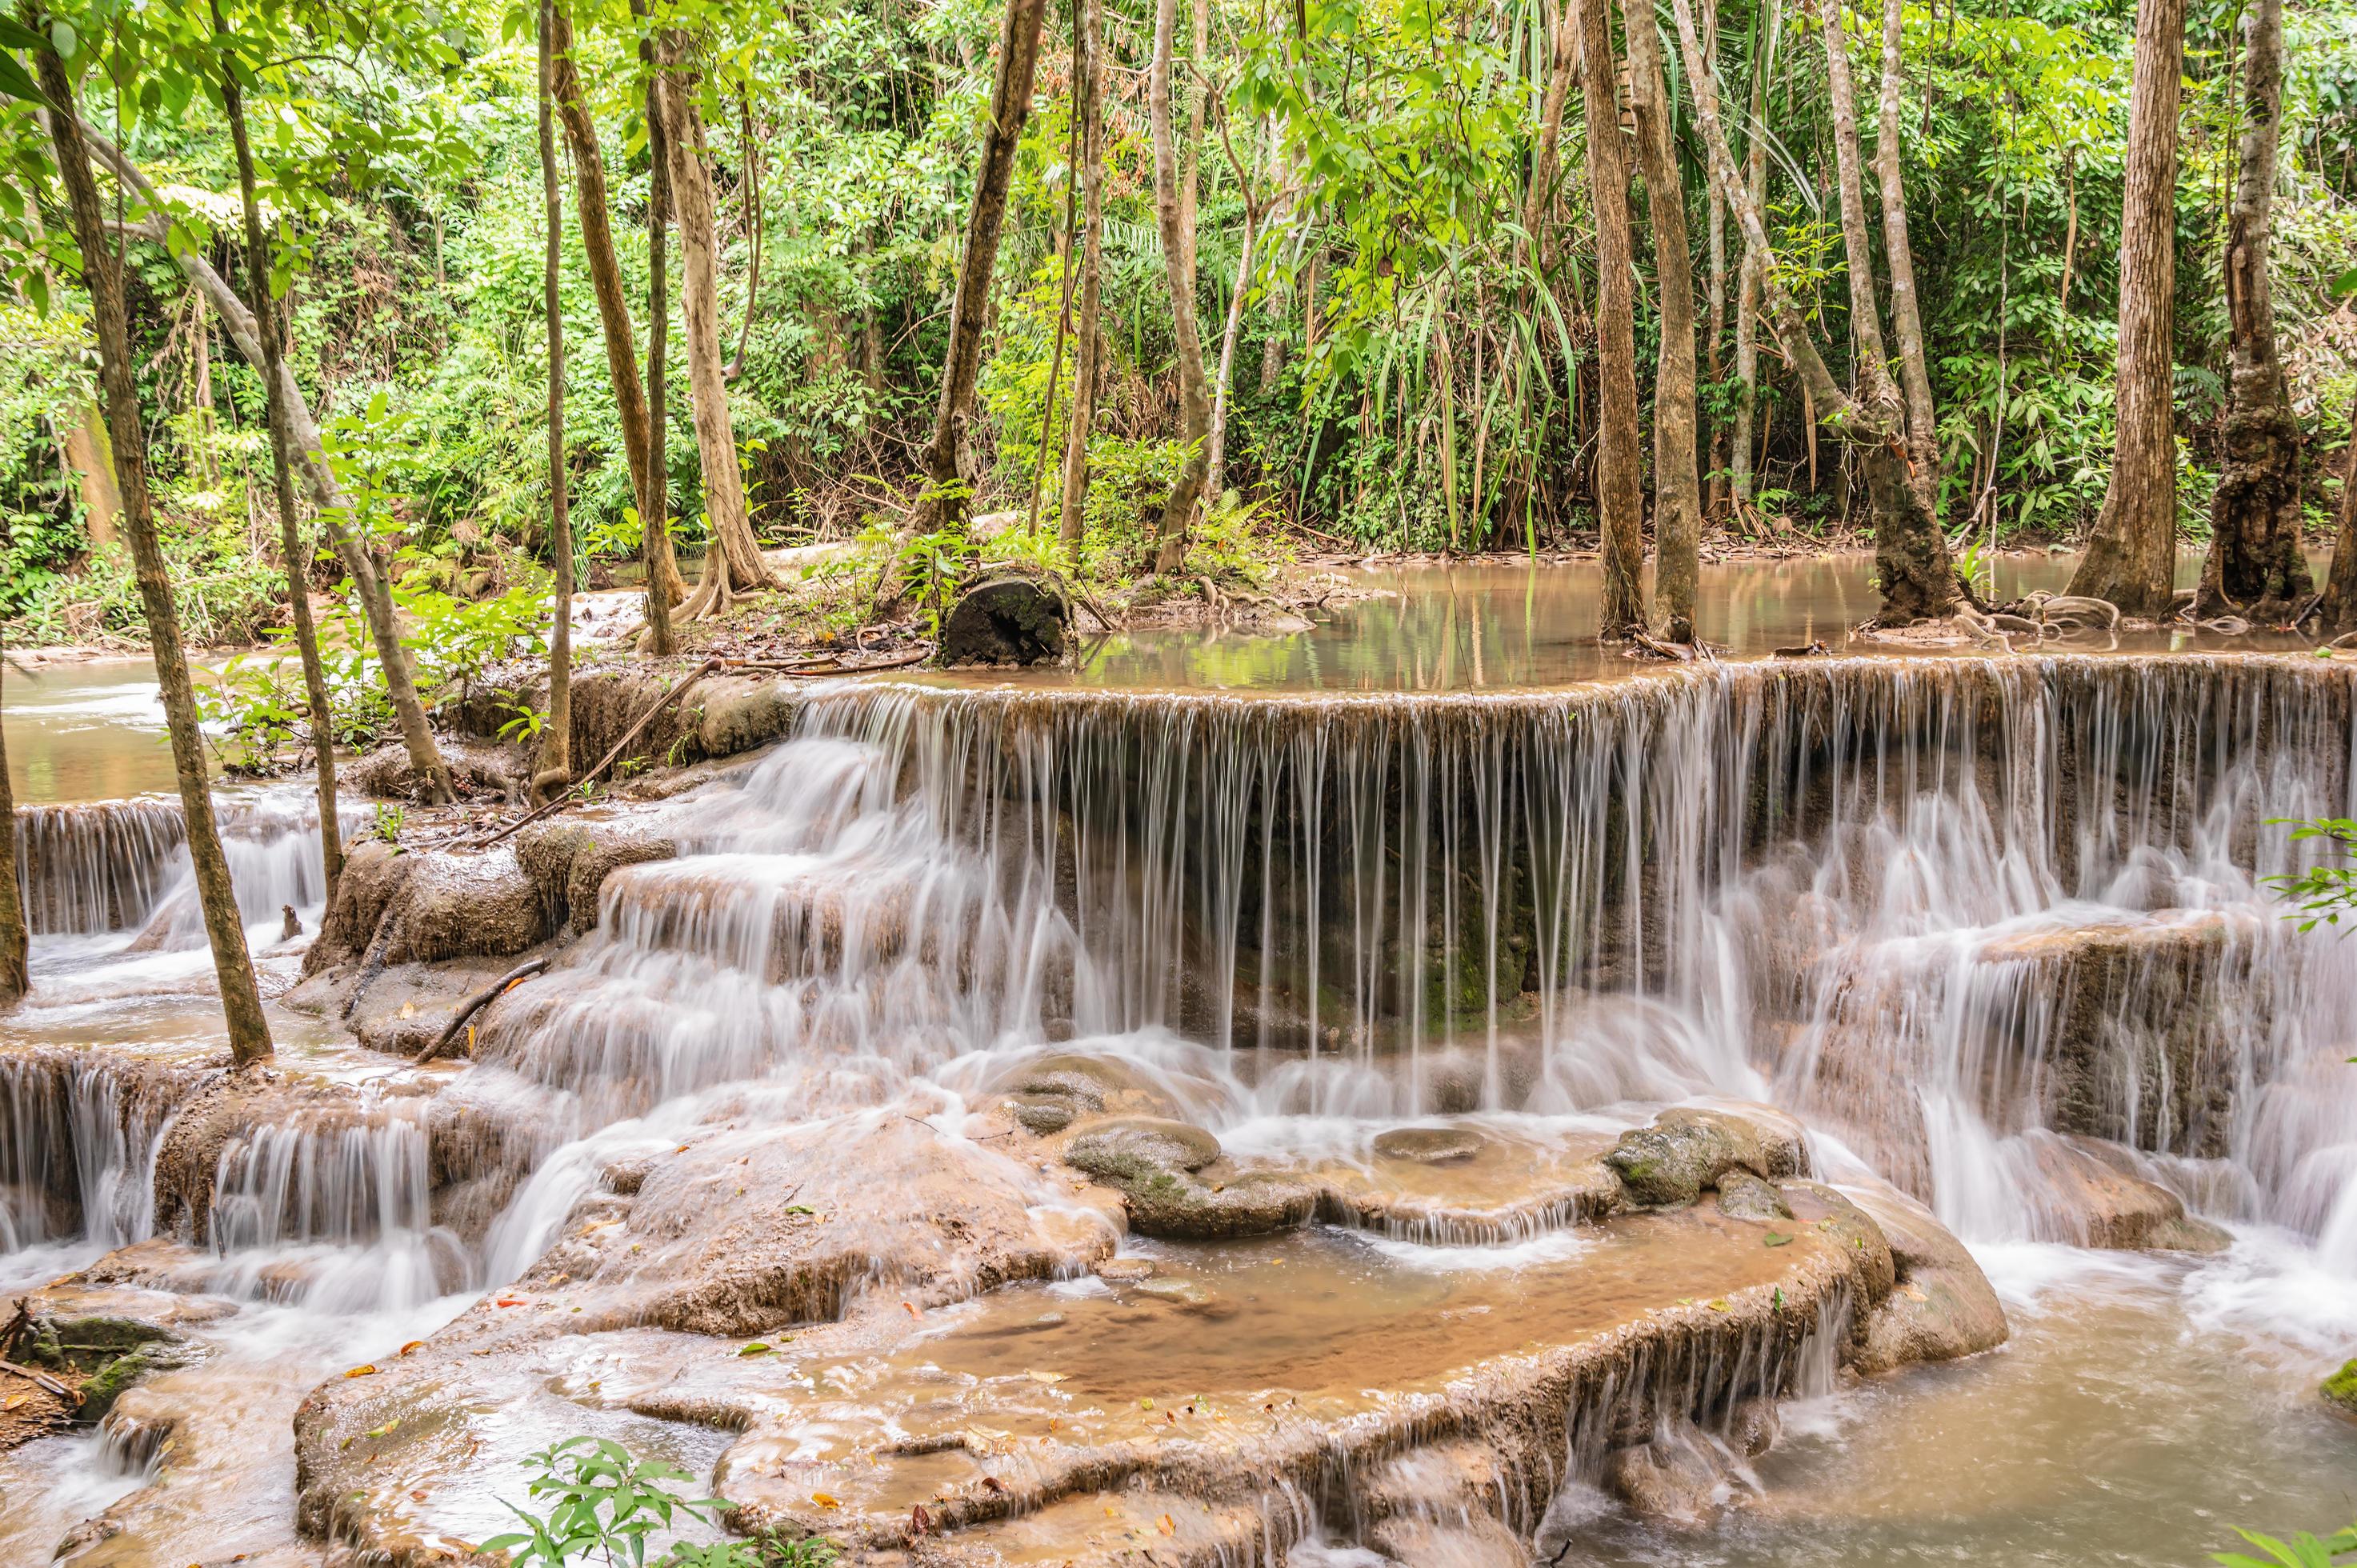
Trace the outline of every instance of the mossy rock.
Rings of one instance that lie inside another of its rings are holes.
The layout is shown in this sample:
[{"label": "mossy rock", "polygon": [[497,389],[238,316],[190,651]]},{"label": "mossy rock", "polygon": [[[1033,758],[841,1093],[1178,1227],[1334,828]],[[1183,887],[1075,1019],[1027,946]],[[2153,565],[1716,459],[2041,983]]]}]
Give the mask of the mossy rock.
[{"label": "mossy rock", "polygon": [[2322,1383],[2320,1391],[2329,1405],[2346,1417],[2357,1421],[2357,1359],[2352,1359]]},{"label": "mossy rock", "polygon": [[1121,1191],[1131,1225],[1142,1234],[1181,1240],[1229,1240],[1271,1233],[1306,1224],[1317,1209],[1317,1189],[1287,1175],[1262,1171],[1223,1177],[1205,1173],[1217,1164],[1224,1171],[1217,1139],[1202,1129],[1177,1122],[1135,1116],[1090,1123],[1072,1138],[1063,1155],[1067,1164]]},{"label": "mossy rock", "polygon": [[1631,1202],[1643,1207],[1663,1208],[1691,1205],[1730,1171],[1741,1170],[1770,1181],[1806,1174],[1806,1150],[1797,1132],[1737,1113],[1705,1108],[1677,1107],[1659,1112],[1652,1125],[1624,1133],[1604,1161],[1620,1177]]}]

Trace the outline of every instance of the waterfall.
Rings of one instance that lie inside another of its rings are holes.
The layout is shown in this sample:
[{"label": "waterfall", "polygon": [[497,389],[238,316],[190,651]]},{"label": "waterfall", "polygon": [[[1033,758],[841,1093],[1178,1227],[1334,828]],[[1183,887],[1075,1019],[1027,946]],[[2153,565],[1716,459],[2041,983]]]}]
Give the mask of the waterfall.
[{"label": "waterfall", "polygon": [[[158,798],[81,804],[48,804],[19,807],[16,821],[18,877],[29,929],[36,935],[91,935],[137,929],[153,947],[178,949],[203,945],[204,936],[186,847],[184,816],[178,803]],[[303,908],[319,905],[325,897],[316,802],[286,790],[216,799],[214,812],[243,919],[249,924],[274,918],[286,904]],[[370,820],[365,809],[339,813],[348,836]]]},{"label": "waterfall", "polygon": [[101,1053],[51,1049],[0,1055],[0,1252],[79,1236],[104,1250],[144,1240],[154,1232],[156,1155],[171,1113],[201,1086],[205,1075],[169,1068],[146,1072]]},{"label": "waterfall", "polygon": [[2297,868],[2302,850],[2266,820],[2347,811],[2352,736],[2346,672],[2294,660],[2179,658],[1748,663],[1547,693],[1361,698],[980,691],[871,685],[812,693],[795,738],[678,820],[683,857],[618,871],[569,983],[533,986],[486,1021],[481,1058],[565,1098],[572,1137],[736,1079],[784,1076],[803,1086],[811,1113],[874,1102],[965,1054],[1078,1037],[1218,1082],[1211,1119],[1579,1112],[1710,1092],[1787,1102],[1973,1236],[2042,1235],[2019,1139],[2039,1129],[2093,1134],[2169,1157],[2190,1185],[2223,1161],[2249,1176],[2266,1217],[2357,1246],[2345,1129],[2357,1101],[2331,1048],[2357,995],[2357,964],[2280,922],[2263,878]]}]

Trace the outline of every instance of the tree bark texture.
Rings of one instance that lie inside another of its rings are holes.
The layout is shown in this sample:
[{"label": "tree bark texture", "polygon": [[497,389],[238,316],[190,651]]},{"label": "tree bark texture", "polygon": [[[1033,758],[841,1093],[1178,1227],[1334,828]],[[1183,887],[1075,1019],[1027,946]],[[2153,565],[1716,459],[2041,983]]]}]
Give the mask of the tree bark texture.
[{"label": "tree bark texture", "polygon": [[[597,128],[587,106],[573,51],[575,40],[565,9],[554,7],[551,84],[558,115],[573,159],[579,236],[598,310],[608,365],[635,502],[643,526],[661,533],[662,501],[655,491],[655,469],[662,460],[658,429],[650,418],[646,389],[640,372],[636,333],[625,291],[612,230],[609,195]],[[657,624],[651,597],[658,584],[666,591],[661,641],[668,644],[668,609],[684,593],[664,534],[660,556],[647,552],[650,629]],[[650,118],[651,138],[660,130]],[[662,156],[651,139],[651,153]]]},{"label": "tree bark texture", "polygon": [[[248,286],[263,356],[267,422],[271,436],[274,493],[295,633],[305,686],[309,732],[313,746],[324,879],[328,900],[332,904],[342,866],[332,707],[309,602],[308,566],[311,553],[299,534],[293,473],[292,437],[284,400],[283,349],[275,310],[271,308],[270,254],[260,215],[257,183],[241,83],[235,71],[223,59],[221,76],[225,113],[231,129],[239,177]],[[227,34],[218,0],[212,5],[216,34]]]},{"label": "tree bark texture", "polygon": [[1597,320],[1600,417],[1597,482],[1599,542],[1603,565],[1601,637],[1622,639],[1644,628],[1645,609],[1641,568],[1641,478],[1633,328],[1633,252],[1626,168],[1607,0],[1565,0],[1578,14],[1587,167],[1598,234],[1598,301]]},{"label": "tree bark texture", "polygon": [[102,381],[135,573],[149,632],[184,812],[187,841],[221,997],[232,1060],[241,1067],[269,1058],[272,1044],[210,801],[207,762],[166,564],[156,532],[147,482],[144,428],[138,408],[122,283],[115,258],[107,249],[102,206],[82,136],[71,86],[62,62],[52,48],[33,50],[41,90],[56,107],[47,116],[66,192],[100,346]]},{"label": "tree bark texture", "polygon": [[2329,576],[2319,607],[2327,635],[2340,635],[2357,628],[2357,406],[2352,406],[2351,426],[2347,438],[2334,547]]},{"label": "tree bark texture", "polygon": [[2314,588],[2302,548],[2299,430],[2292,413],[2276,338],[2268,256],[2282,95],[2283,0],[2253,0],[2245,15],[2250,32],[2244,62],[2244,124],[2237,183],[2229,219],[2222,273],[2230,319],[2230,373],[2223,428],[2225,463],[2212,503],[2212,534],[2197,597],[2197,613],[2205,618],[2236,612],[2262,621],[2280,620]]},{"label": "tree bark texture", "polygon": [[1080,0],[1079,33],[1075,49],[1075,111],[1081,117],[1082,240],[1074,347],[1074,392],[1063,456],[1060,532],[1067,561],[1077,567],[1085,540],[1085,511],[1089,478],[1088,443],[1093,429],[1097,382],[1100,375],[1103,208],[1105,185],[1103,98],[1103,0]]},{"label": "tree bark texture", "polygon": [[1885,0],[1880,70],[1878,137],[1874,161],[1878,182],[1889,285],[1891,320],[1907,414],[1909,474],[1921,506],[1936,511],[1938,452],[1935,407],[1928,374],[1928,360],[1913,266],[1906,206],[1900,122],[1900,90],[1903,78],[1903,0]]},{"label": "tree bark texture", "polygon": [[2176,445],[2173,392],[2174,236],[2185,0],[2139,0],[2122,219],[2115,448],[2107,489],[2088,549],[2070,584],[2071,594],[2109,599],[2126,614],[2158,617],[2171,608],[2177,527]]},{"label": "tree bark texture", "polygon": [[1623,0],[1630,84],[1655,251],[1661,334],[1654,406],[1654,516],[1657,606],[1670,641],[1694,642],[1700,515],[1697,444],[1694,292],[1684,199],[1651,0]]},{"label": "tree bark texture", "polygon": [[554,575],[547,707],[532,788],[535,800],[543,801],[566,789],[571,781],[570,738],[571,613],[575,577],[565,440],[565,369],[561,290],[563,226],[561,184],[554,124],[560,44],[556,0],[541,0],[538,28],[539,81],[537,128],[544,219],[544,306],[547,362],[547,450],[551,552]]},{"label": "tree bark texture", "polygon": [[641,504],[641,554],[647,586],[648,651],[660,656],[677,650],[671,607],[684,596],[684,585],[678,573],[669,527],[668,494],[667,349],[670,306],[667,272],[671,203],[667,142],[660,112],[661,87],[651,41],[640,41],[640,58],[648,70],[645,102],[651,166],[648,212],[649,269],[649,320],[646,361],[645,435],[649,462],[646,496]]},{"label": "tree bark texture", "polygon": [[690,41],[677,31],[667,33],[660,48],[659,93],[670,186],[680,237],[683,266],[682,302],[691,394],[710,539],[702,582],[681,611],[685,619],[717,613],[741,594],[775,585],[750,526],[731,419],[719,332],[716,227],[702,114],[696,104],[697,81],[686,65]]},{"label": "tree bark texture", "polygon": [[1176,0],[1157,0],[1156,34],[1149,74],[1149,113],[1154,156],[1156,211],[1173,317],[1182,438],[1187,449],[1184,464],[1168,497],[1158,526],[1155,571],[1174,574],[1183,566],[1193,516],[1207,477],[1209,410],[1203,355],[1192,289],[1189,251],[1179,189],[1178,159],[1172,114],[1171,90]]}]

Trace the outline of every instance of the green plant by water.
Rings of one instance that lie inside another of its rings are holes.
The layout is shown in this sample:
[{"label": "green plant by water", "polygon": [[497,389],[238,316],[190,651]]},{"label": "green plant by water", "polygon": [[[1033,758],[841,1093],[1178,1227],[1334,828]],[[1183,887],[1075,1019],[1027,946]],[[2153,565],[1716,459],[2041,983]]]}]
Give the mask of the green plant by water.
[{"label": "green plant by water", "polygon": [[[694,1480],[688,1473],[662,1460],[636,1455],[619,1442],[578,1434],[530,1455],[522,1463],[532,1474],[526,1494],[542,1512],[507,1503],[524,1529],[484,1541],[479,1551],[508,1552],[514,1568],[592,1563],[607,1568],[645,1568],[653,1537],[695,1523],[715,1527],[729,1503],[722,1498],[695,1498],[676,1486]],[[660,1568],[831,1568],[837,1559],[833,1544],[818,1537],[791,1542],[773,1537],[759,1541],[725,1541],[705,1544],[675,1541],[651,1561]]]}]

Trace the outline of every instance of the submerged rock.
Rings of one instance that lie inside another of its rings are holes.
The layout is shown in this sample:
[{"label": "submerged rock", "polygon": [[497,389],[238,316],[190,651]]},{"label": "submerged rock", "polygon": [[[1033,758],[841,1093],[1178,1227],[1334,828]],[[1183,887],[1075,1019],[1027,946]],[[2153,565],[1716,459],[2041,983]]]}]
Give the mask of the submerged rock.
[{"label": "submerged rock", "polygon": [[1676,1207],[1694,1203],[1727,1172],[1739,1169],[1758,1177],[1772,1179],[1805,1175],[1809,1167],[1805,1143],[1796,1123],[1781,1113],[1761,1106],[1738,1112],[1703,1107],[1674,1107],[1659,1113],[1650,1126],[1625,1133],[1604,1160],[1620,1176],[1631,1202],[1647,1207]]},{"label": "submerged rock", "polygon": [[1426,1165],[1452,1165],[1472,1160],[1489,1142],[1474,1130],[1458,1127],[1414,1127],[1392,1130],[1378,1135],[1373,1142],[1373,1153],[1380,1158]]},{"label": "submerged rock", "polygon": [[2232,1240],[2222,1228],[2188,1214],[2179,1195],[2138,1174],[2137,1157],[2133,1152],[2090,1138],[2037,1133],[2026,1135],[2032,1168],[2022,1172],[2024,1189],[2044,1236],[2091,1248],[2212,1253],[2227,1249]]},{"label": "submerged rock", "polygon": [[1064,1162],[1120,1191],[1132,1226],[1144,1234],[1184,1240],[1211,1240],[1262,1235],[1303,1225],[1318,1211],[1318,1194],[1314,1187],[1287,1173],[1227,1170],[1217,1139],[1206,1131],[1180,1122],[1147,1118],[1121,1118],[1084,1123],[1065,1147]]},{"label": "submerged rock", "polygon": [[1605,1456],[1601,1477],[1603,1488],[1640,1519],[1689,1528],[1707,1523],[1717,1515],[1732,1471],[1724,1455],[1689,1423],[1682,1422],[1647,1443],[1616,1449]]}]

